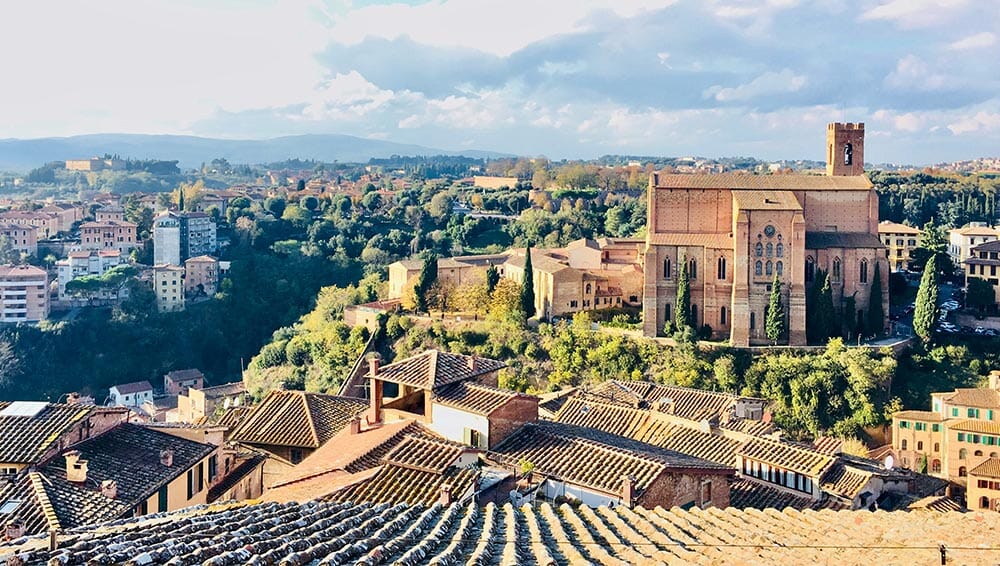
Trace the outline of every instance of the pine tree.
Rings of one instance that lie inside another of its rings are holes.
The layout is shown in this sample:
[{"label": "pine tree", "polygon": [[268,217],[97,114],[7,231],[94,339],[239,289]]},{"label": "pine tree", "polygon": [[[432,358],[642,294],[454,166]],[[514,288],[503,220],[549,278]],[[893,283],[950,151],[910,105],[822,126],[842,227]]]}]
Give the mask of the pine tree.
[{"label": "pine tree", "polygon": [[414,288],[415,294],[415,309],[419,312],[427,312],[428,304],[428,295],[431,287],[437,279],[437,258],[436,254],[430,253],[425,256],[423,265],[420,272],[417,283]]},{"label": "pine tree", "polygon": [[530,246],[526,248],[525,264],[521,292],[521,306],[526,319],[532,317],[536,314],[534,289],[533,280],[533,270],[531,262]]},{"label": "pine tree", "polygon": [[679,258],[677,288],[675,306],[675,316],[674,320],[676,329],[681,332],[687,327],[691,327],[690,313],[691,315],[689,276],[688,266],[685,255],[681,254]]},{"label": "pine tree", "polygon": [[498,283],[500,279],[499,273],[495,266],[491,263],[490,263],[486,272],[486,276],[485,276],[487,288],[488,293],[492,294]]},{"label": "pine tree", "polygon": [[885,320],[885,314],[882,303],[882,285],[880,271],[880,263],[876,262],[874,268],[874,279],[871,286],[869,300],[867,328],[869,334],[878,336],[882,334],[884,330]]},{"label": "pine tree", "polygon": [[925,343],[930,341],[936,317],[938,292],[937,277],[937,255],[932,255],[927,262],[922,276],[915,303],[913,327],[915,333]]},{"label": "pine tree", "polygon": [[781,283],[776,273],[772,283],[772,288],[769,301],[765,325],[765,330],[767,338],[776,344],[783,334],[785,325],[785,315],[781,300]]}]

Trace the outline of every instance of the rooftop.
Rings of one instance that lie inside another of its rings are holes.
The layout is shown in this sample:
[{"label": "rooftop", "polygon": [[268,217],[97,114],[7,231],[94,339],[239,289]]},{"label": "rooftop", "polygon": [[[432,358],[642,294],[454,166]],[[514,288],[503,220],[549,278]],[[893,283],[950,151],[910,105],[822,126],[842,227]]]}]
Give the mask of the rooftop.
[{"label": "rooftop", "polygon": [[879,223],[878,228],[878,232],[881,234],[901,234],[918,235],[922,232],[919,229],[899,223],[893,222],[887,220]]},{"label": "rooftop", "polygon": [[350,503],[267,504],[191,509],[161,517],[147,517],[58,535],[58,550],[47,550],[48,537],[20,541],[0,547],[0,560],[16,552],[25,563],[43,564],[72,558],[73,563],[190,563],[243,564],[247,563],[352,564],[361,562],[391,564],[449,563],[496,564],[645,564],[654,563],[720,565],[753,564],[931,564],[940,561],[939,543],[945,547],[950,564],[995,564],[1000,558],[995,534],[1000,527],[1000,513],[915,512],[901,515],[882,511],[690,509],[593,508],[544,503],[519,509],[509,506],[374,505]]},{"label": "rooftop", "polygon": [[933,396],[938,396],[949,404],[954,405],[978,408],[995,409],[1000,409],[1000,391],[989,388],[960,388],[952,392],[936,394]]},{"label": "rooftop", "polygon": [[1000,459],[996,458],[989,458],[979,465],[969,470],[968,474],[981,477],[1000,478]]},{"label": "rooftop", "polygon": [[802,474],[809,477],[816,478],[827,471],[835,461],[833,457],[787,443],[755,436],[740,448],[738,454],[745,458],[765,463]]},{"label": "rooftop", "polygon": [[[69,430],[74,424],[86,418],[95,408],[91,406],[54,404],[43,403],[37,406],[22,402],[0,402],[0,462],[28,464],[37,462],[51,446],[57,442],[62,434]],[[21,406],[32,410],[17,411]]]},{"label": "rooftop", "polygon": [[230,436],[231,440],[248,444],[310,448],[317,448],[346,427],[350,419],[364,411],[368,403],[361,399],[295,391],[272,391],[235,427]]},{"label": "rooftop", "polygon": [[463,381],[438,388],[434,393],[433,401],[439,404],[485,416],[488,416],[511,400],[518,397],[531,398],[535,397],[512,391],[500,389],[480,384]]},{"label": "rooftop", "polygon": [[153,387],[147,380],[122,384],[112,386],[112,388],[116,390],[121,394],[132,394],[147,391],[152,391]]},{"label": "rooftop", "polygon": [[870,190],[873,186],[866,176],[828,176],[793,174],[785,175],[757,175],[745,173],[698,174],[676,174],[654,173],[652,177],[652,185],[656,188],[681,189],[717,189],[752,190]]},{"label": "rooftop", "polygon": [[437,350],[428,350],[421,353],[379,368],[377,378],[381,380],[432,390],[445,385],[467,380],[496,371],[506,366],[505,363],[487,358],[450,353]]},{"label": "rooftop", "polygon": [[884,244],[880,240],[877,235],[865,232],[806,232],[806,241],[805,245],[806,249],[850,248],[884,248]]}]

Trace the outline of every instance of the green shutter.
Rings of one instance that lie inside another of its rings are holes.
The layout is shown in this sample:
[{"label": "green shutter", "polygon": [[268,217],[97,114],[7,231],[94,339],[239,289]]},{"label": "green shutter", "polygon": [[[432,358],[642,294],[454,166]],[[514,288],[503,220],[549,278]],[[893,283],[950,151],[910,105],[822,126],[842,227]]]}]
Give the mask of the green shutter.
[{"label": "green shutter", "polygon": [[193,489],[194,485],[194,473],[193,469],[189,469],[186,476],[187,486],[187,499],[191,499],[193,497],[194,493]]},{"label": "green shutter", "polygon": [[158,494],[158,512],[164,512],[168,511],[168,486],[164,486],[159,489]]}]

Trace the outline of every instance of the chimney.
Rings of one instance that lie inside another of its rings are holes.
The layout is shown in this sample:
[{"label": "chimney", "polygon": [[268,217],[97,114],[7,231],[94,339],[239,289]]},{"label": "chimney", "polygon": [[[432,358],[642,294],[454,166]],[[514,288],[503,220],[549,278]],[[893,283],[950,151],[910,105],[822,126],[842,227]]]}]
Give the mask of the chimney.
[{"label": "chimney", "polygon": [[1000,370],[992,370],[989,375],[989,388],[995,390],[1000,389]]},{"label": "chimney", "polygon": [[64,456],[66,463],[66,475],[67,481],[78,483],[84,483],[87,479],[87,461],[82,459],[80,451],[72,450],[65,453]]},{"label": "chimney", "polygon": [[440,485],[439,499],[438,502],[442,505],[447,506],[452,503],[452,486],[447,483]]},{"label": "chimney", "polygon": [[621,496],[622,502],[621,504],[628,508],[632,508],[635,502],[636,495],[635,490],[635,479],[631,476],[625,474],[622,478],[622,491]]},{"label": "chimney", "polygon": [[168,448],[160,451],[160,460],[161,464],[167,467],[171,467],[173,463],[173,459],[174,453],[172,449]]},{"label": "chimney", "polygon": [[356,435],[360,434],[361,430],[361,420],[360,416],[356,416],[349,421],[349,435]]},{"label": "chimney", "polygon": [[369,394],[370,398],[369,400],[370,404],[366,420],[369,425],[376,425],[381,423],[381,411],[383,400],[383,383],[380,379],[371,378],[371,384]]},{"label": "chimney", "polygon": [[372,352],[366,356],[368,360],[369,364],[369,377],[373,377],[377,375],[380,367],[380,355],[376,352]]},{"label": "chimney", "polygon": [[468,365],[470,372],[475,372],[477,367],[478,362],[477,355],[474,354],[468,357]]},{"label": "chimney", "polygon": [[5,540],[9,541],[21,538],[24,534],[24,524],[19,520],[15,520],[7,523],[5,531]]},{"label": "chimney", "polygon": [[116,499],[117,495],[117,485],[115,480],[109,480],[103,480],[100,487],[102,495],[103,495],[109,499]]}]

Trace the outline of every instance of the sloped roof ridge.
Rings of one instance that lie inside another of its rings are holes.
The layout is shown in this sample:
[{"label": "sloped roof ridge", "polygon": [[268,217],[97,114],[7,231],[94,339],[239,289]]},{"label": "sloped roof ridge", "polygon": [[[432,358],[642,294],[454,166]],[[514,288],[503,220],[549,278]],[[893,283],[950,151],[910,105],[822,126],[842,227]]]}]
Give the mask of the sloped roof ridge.
[{"label": "sloped roof ridge", "polygon": [[29,478],[36,498],[48,524],[50,531],[56,531],[61,530],[61,525],[52,503],[45,488],[45,483],[50,481],[38,472],[29,472]]}]

